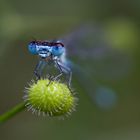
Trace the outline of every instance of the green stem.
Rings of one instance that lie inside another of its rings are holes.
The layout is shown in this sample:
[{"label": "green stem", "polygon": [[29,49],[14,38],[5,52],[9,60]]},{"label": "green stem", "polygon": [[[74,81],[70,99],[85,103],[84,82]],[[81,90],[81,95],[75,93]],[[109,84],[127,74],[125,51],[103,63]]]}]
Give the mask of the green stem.
[{"label": "green stem", "polygon": [[17,105],[8,111],[1,115],[0,116],[0,124],[6,122],[7,121],[15,115],[25,109],[25,103],[21,103]]}]

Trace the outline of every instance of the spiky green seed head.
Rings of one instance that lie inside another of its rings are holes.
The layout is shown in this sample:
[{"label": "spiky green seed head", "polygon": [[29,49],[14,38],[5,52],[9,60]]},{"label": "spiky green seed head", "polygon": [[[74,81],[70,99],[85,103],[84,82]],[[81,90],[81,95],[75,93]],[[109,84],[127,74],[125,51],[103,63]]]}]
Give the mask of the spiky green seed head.
[{"label": "spiky green seed head", "polygon": [[71,112],[75,110],[75,107],[77,100],[76,96],[75,98],[74,96],[66,85],[57,81],[53,81],[48,85],[49,82],[51,82],[47,79],[40,79],[42,80],[38,80],[37,83],[33,82],[34,83],[30,84],[29,88],[27,88],[27,91],[25,97],[26,103],[29,110],[32,109],[33,112],[39,114],[41,113],[46,114],[49,116],[66,116],[70,114],[71,114]]}]

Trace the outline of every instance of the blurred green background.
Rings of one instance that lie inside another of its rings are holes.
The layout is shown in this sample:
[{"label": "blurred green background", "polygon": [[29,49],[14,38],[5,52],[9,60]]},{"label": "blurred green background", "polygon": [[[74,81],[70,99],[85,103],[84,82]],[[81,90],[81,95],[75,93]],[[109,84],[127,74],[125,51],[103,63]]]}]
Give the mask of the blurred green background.
[{"label": "blurred green background", "polygon": [[0,126],[0,140],[23,140],[27,139],[40,140],[98,140],[140,140],[140,93],[139,95],[140,88],[139,84],[140,76],[140,47],[139,49],[140,42],[139,38],[140,34],[140,1],[136,0],[130,1],[120,0],[116,1],[108,0],[58,0],[42,0],[38,1],[32,0],[26,0],[22,1],[16,0],[0,0],[0,82],[1,86],[0,103],[0,113],[3,113],[20,102],[22,102],[22,98],[24,94],[24,88],[32,78],[34,68],[37,62],[37,57],[33,56],[28,53],[27,46],[28,42],[34,39],[34,38],[43,40],[64,37],[68,42],[68,51],[69,57],[77,66],[77,70],[73,70],[73,85],[78,93],[79,103],[77,107],[77,111],[72,114],[69,118],[64,120],[53,119],[46,117],[32,115],[31,112],[24,111],[17,115],[6,123]]}]

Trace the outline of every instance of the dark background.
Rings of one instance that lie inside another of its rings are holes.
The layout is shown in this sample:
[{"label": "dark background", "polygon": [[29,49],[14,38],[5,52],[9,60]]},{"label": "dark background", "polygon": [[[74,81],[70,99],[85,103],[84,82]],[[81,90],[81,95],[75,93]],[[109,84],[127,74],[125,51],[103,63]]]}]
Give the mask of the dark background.
[{"label": "dark background", "polygon": [[17,104],[23,101],[24,89],[27,84],[32,78],[34,68],[37,62],[37,57],[30,55],[27,49],[28,42],[34,39],[34,38],[43,40],[48,39],[52,39],[61,37],[65,37],[69,58],[77,65],[73,69],[73,78],[72,83],[78,94],[79,104],[76,111],[68,118],[63,121],[57,119],[34,115],[30,112],[24,111],[19,114],[4,124],[0,126],[0,140],[23,140],[27,139],[42,140],[100,140],[140,140],[140,88],[139,84],[140,76],[140,47],[139,49],[140,42],[139,38],[140,32],[139,23],[140,25],[140,1],[136,0],[131,1],[119,0],[115,1],[109,0],[58,0],[42,0],[38,1],[32,0],[26,0],[22,1],[18,0],[0,0],[0,86],[1,90],[0,95],[0,112],[1,114]]}]

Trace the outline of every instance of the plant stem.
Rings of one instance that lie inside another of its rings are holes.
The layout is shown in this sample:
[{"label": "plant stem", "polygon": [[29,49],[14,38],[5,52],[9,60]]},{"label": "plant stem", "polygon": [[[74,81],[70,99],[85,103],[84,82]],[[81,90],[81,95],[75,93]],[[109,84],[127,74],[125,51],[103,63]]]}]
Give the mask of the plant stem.
[{"label": "plant stem", "polygon": [[25,103],[21,103],[17,105],[8,111],[1,115],[0,116],[0,124],[6,122],[7,121],[15,115],[25,109]]}]

